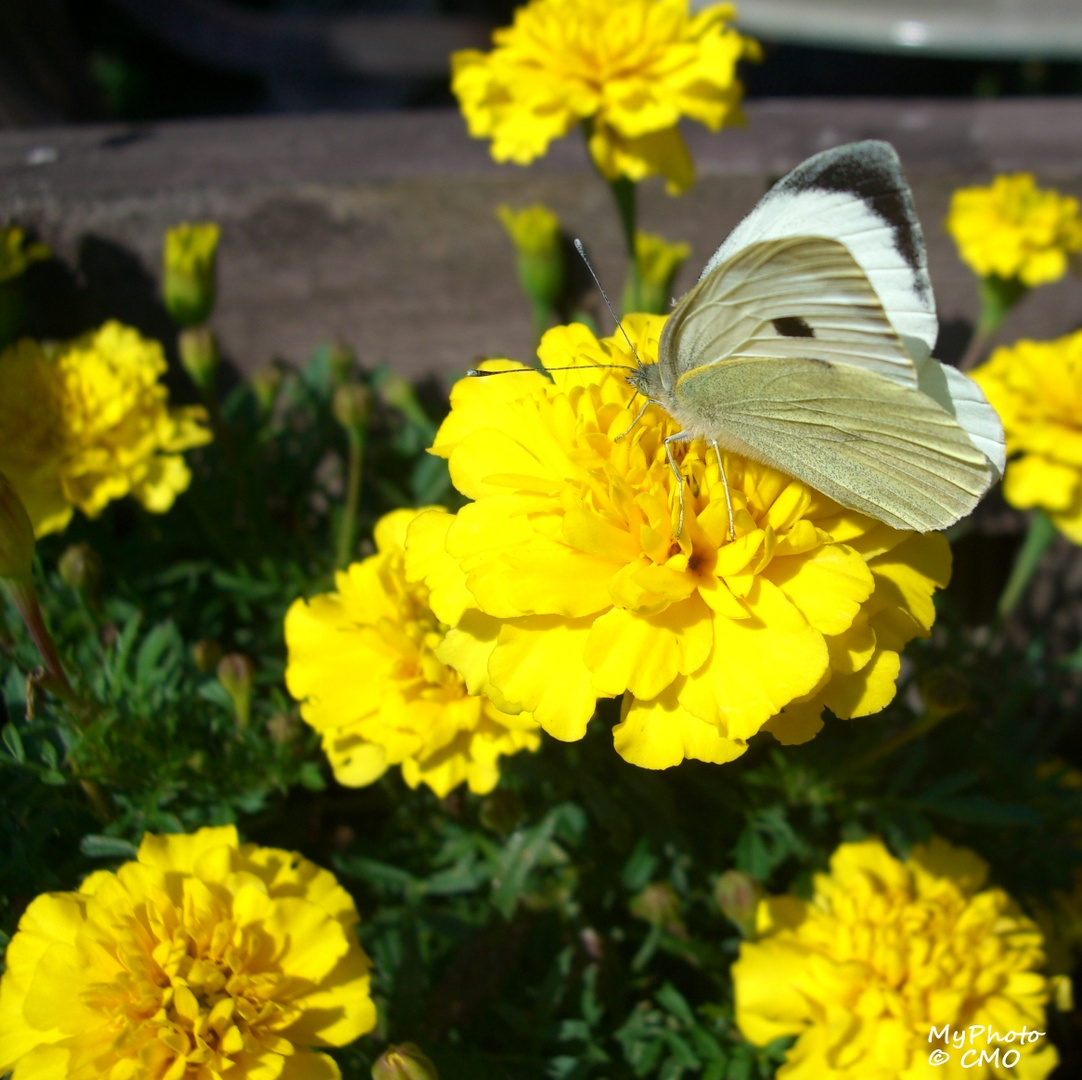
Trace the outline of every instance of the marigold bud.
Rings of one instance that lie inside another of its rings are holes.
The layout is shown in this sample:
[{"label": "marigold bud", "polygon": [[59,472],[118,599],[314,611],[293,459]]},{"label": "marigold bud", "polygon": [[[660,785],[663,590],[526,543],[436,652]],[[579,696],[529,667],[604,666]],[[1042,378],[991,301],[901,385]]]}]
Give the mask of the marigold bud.
[{"label": "marigold bud", "polygon": [[966,708],[969,698],[969,689],[967,681],[963,673],[953,667],[943,666],[929,671],[918,682],[927,713],[938,718],[945,718],[955,714]]},{"label": "marigold bud", "polygon": [[337,386],[332,401],[332,410],[337,421],[346,429],[365,428],[371,411],[371,393],[367,386],[359,383],[350,383]]},{"label": "marigold bud", "polygon": [[100,588],[103,575],[103,564],[100,556],[85,541],[69,546],[63,553],[58,561],[58,570],[62,580],[72,588],[89,596],[95,596]]},{"label": "marigold bud", "polygon": [[280,365],[273,363],[262,367],[249,376],[249,386],[258,403],[261,412],[268,414],[273,410],[282,384],[283,374]]},{"label": "marigold bud", "polygon": [[534,303],[551,308],[560,294],[564,280],[564,266],[559,221],[555,213],[542,205],[536,204],[517,211],[505,205],[497,207],[497,214],[515,248],[518,259],[518,273],[523,289]]},{"label": "marigold bud", "polygon": [[178,349],[182,365],[199,390],[205,394],[210,392],[214,383],[219,362],[219,352],[216,338],[212,330],[206,324],[187,328],[180,333],[178,340]]},{"label": "marigold bud", "polygon": [[219,642],[213,639],[200,639],[191,646],[191,655],[196,666],[200,672],[206,673],[214,669],[221,659],[223,654],[222,647]]},{"label": "marigold bud", "polygon": [[244,654],[232,653],[222,657],[217,666],[217,678],[232,700],[237,726],[242,729],[248,726],[250,715],[251,692],[255,666],[252,660]]},{"label": "marigold bud", "polygon": [[33,528],[23,503],[5,476],[0,472],[0,578],[19,580],[30,580],[35,542]]},{"label": "marigold bud", "polygon": [[655,882],[644,887],[640,893],[631,900],[629,907],[631,914],[656,926],[667,926],[679,923],[681,907],[680,900],[672,886],[663,882]]},{"label": "marigold bud", "polygon": [[213,223],[182,224],[169,229],[166,233],[163,256],[164,267],[163,290],[165,305],[173,319],[182,326],[193,326],[205,322],[212,312],[216,296],[216,255],[220,232],[219,226]]},{"label": "marigold bud", "polygon": [[337,384],[346,383],[353,375],[357,358],[355,352],[348,345],[337,343],[326,347],[326,354],[333,381]]},{"label": "marigold bud", "polygon": [[415,1043],[407,1042],[396,1046],[388,1047],[372,1067],[371,1074],[373,1080],[439,1080],[439,1074],[434,1064]]},{"label": "marigold bud", "polygon": [[277,745],[284,746],[294,741],[300,730],[300,722],[298,718],[288,713],[276,713],[267,720],[266,729],[271,741]]},{"label": "marigold bud", "polygon": [[740,931],[746,939],[754,936],[756,924],[756,916],[761,893],[761,886],[750,874],[736,870],[728,870],[717,879],[714,886],[714,898],[722,912]]},{"label": "marigold bud", "polygon": [[626,282],[622,299],[623,312],[639,311],[657,314],[667,314],[671,305],[674,280],[681,266],[691,253],[691,247],[687,242],[671,243],[659,235],[638,231],[636,235],[636,259],[637,281],[632,277]]},{"label": "marigold bud", "polygon": [[432,422],[418,400],[415,389],[410,381],[398,375],[386,375],[377,382],[377,389],[380,399],[387,405],[399,411],[415,425],[423,429],[435,430]]}]

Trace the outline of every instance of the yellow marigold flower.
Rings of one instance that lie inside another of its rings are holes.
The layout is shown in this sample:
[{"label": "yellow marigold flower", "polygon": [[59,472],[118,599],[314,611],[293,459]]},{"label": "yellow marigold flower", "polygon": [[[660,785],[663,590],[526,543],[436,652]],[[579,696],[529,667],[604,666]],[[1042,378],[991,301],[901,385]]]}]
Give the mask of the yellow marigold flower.
[{"label": "yellow marigold flower", "polygon": [[401,765],[403,778],[412,789],[424,782],[441,797],[465,780],[474,793],[490,792],[499,780],[498,757],[525,749],[536,750],[540,742],[536,723],[527,715],[506,715],[482,697],[469,694],[460,675],[436,658],[445,630],[429,607],[426,587],[405,580],[403,548],[407,527],[421,511],[399,510],[382,517],[374,532],[378,553],[336,575],[336,591],[293,603],[284,622],[289,654],[286,679],[290,692],[302,702],[302,717],[322,734],[323,745],[339,783],[359,787],[374,782],[392,765]]},{"label": "yellow marigold flower", "polygon": [[[663,769],[689,757],[721,763],[743,754],[749,738],[765,727],[784,742],[804,742],[818,731],[824,706],[847,719],[880,710],[894,697],[900,651],[911,637],[927,634],[934,618],[932,592],[949,579],[950,549],[942,536],[900,532],[841,507],[787,475],[728,453],[725,458],[735,515],[736,540],[728,542],[728,516],[716,456],[703,442],[679,443],[686,530],[677,538],[678,503],[662,440],[678,428],[656,405],[633,425],[638,405],[623,373],[594,365],[635,364],[622,336],[599,341],[581,324],[550,329],[538,352],[546,368],[581,365],[582,371],[554,371],[551,379],[533,371],[458,382],[432,452],[448,458],[453,482],[472,501],[456,515],[430,510],[411,524],[407,545],[407,573],[428,583],[436,617],[452,627],[435,654],[462,672],[472,693],[484,693],[508,712],[528,711],[557,739],[579,740],[599,698],[627,695],[615,738],[618,753],[637,765]],[[625,324],[644,363],[656,362],[662,317],[635,315]]]},{"label": "yellow marigold flower", "polygon": [[[1003,890],[983,889],[988,867],[975,853],[935,837],[928,845],[915,846],[905,864],[894,858],[879,840],[844,844],[832,855],[830,873],[816,876],[810,902],[791,895],[764,900],[759,907],[759,941],[743,944],[733,972],[737,1024],[749,1041],[762,1046],[779,1037],[796,1036],[778,1080],[900,1080],[1008,1076],[1040,1080],[1057,1065],[1057,1052],[1047,1039],[1046,1009],[1054,983],[1039,972],[1044,961],[1041,932]],[[980,1052],[997,1050],[1017,1052],[1017,1064],[1011,1073],[980,1062]],[[1039,1037],[996,1042],[990,1032],[1003,1036],[1026,1029]]]},{"label": "yellow marigold flower", "polygon": [[353,901],[331,873],[288,851],[240,844],[234,827],[205,828],[192,835],[145,836],[136,859],[116,871],[91,873],[77,892],[43,894],[30,903],[7,950],[7,969],[0,984],[0,1073],[14,1069],[13,1080],[90,1080],[106,1077],[154,1077],[164,1080],[285,1077],[330,1080],[341,1075],[333,1060],[310,1047],[341,1046],[372,1029],[377,1016],[369,992],[369,961],[355,938],[358,917]]},{"label": "yellow marigold flower", "polygon": [[0,227],[0,283],[21,276],[31,263],[48,258],[51,253],[46,245],[39,243],[27,244],[25,235],[22,229],[16,226]]},{"label": "yellow marigold flower", "polygon": [[168,408],[168,389],[158,381],[168,367],[159,344],[114,321],[65,345],[46,348],[27,338],[0,354],[0,467],[20,495],[39,536],[65,528],[76,507],[91,518],[99,515],[109,501],[131,494],[152,512],[166,512],[191,480],[180,451],[209,442],[212,434],[202,423],[206,414],[200,407]]},{"label": "yellow marigold flower", "polygon": [[1068,271],[1069,257],[1082,252],[1082,218],[1078,200],[1055,191],[1038,188],[1031,173],[997,176],[990,187],[974,187],[959,189],[953,193],[946,226],[958,246],[961,258],[981,277],[994,275],[1004,279],[1015,278],[1030,287],[1059,280]]},{"label": "yellow marigold flower", "polygon": [[1003,489],[1006,500],[1021,510],[1038,507],[1046,511],[1053,522],[1073,542],[1082,544],[1082,331],[1050,342],[1023,340],[1010,347],[1000,348],[972,374],[1003,421],[1009,459]]},{"label": "yellow marigold flower", "polygon": [[731,4],[715,5],[691,16],[687,0],[533,0],[517,11],[512,26],[495,31],[493,52],[466,50],[452,55],[452,86],[473,137],[490,138],[494,160],[526,164],[543,155],[552,140],[568,133],[578,122],[586,122],[592,159],[607,180],[625,177],[635,182],[653,174],[664,175],[672,192],[686,189],[694,180],[693,164],[676,124],[683,115],[714,129],[740,121],[741,84],[734,74],[738,59],[759,57],[758,45],[726,25],[736,17]]},{"label": "yellow marigold flower", "polygon": [[163,252],[163,293],[165,304],[173,318],[182,326],[191,326],[204,322],[212,311],[216,296],[216,257],[221,228],[215,223],[183,223],[167,230]]}]

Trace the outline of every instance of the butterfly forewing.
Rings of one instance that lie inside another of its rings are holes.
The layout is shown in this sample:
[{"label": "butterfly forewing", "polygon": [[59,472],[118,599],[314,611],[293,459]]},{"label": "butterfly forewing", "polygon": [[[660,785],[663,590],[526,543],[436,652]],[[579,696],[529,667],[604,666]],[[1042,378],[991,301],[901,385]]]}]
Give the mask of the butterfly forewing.
[{"label": "butterfly forewing", "polygon": [[663,379],[670,388],[686,372],[713,363],[742,358],[807,358],[857,366],[908,386],[917,387],[917,371],[862,269],[842,243],[818,237],[797,237],[754,244],[714,267],[677,305],[663,332],[659,359]]},{"label": "butterfly forewing", "polygon": [[953,418],[923,393],[858,368],[807,359],[788,358],[773,360],[730,360],[685,372],[675,388],[676,416],[683,422],[687,413],[699,418],[721,445],[778,467],[838,502],[896,527],[930,531],[947,527],[971,511],[991,482],[990,466]]}]

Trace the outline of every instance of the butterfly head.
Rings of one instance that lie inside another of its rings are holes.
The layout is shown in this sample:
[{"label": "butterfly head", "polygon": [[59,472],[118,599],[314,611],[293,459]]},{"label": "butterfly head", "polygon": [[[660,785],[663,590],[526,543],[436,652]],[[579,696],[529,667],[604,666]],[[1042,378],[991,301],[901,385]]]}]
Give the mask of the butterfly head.
[{"label": "butterfly head", "polygon": [[627,376],[628,383],[637,391],[649,400],[658,401],[664,393],[660,377],[661,373],[658,364],[644,364],[640,361],[635,368],[631,369]]}]

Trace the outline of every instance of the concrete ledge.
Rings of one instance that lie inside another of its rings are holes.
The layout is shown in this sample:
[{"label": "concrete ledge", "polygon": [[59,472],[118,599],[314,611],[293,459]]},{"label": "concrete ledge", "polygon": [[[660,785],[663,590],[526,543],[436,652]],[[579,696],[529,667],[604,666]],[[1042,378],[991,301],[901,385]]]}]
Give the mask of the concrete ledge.
[{"label": "concrete ledge", "polygon": [[[462,119],[452,111],[430,112],[280,117],[0,132],[0,192],[4,216],[34,227],[78,275],[36,277],[33,314],[38,332],[69,333],[115,313],[160,336],[170,329],[154,299],[162,230],[181,219],[216,218],[223,226],[220,302],[215,319],[226,353],[246,371],[276,357],[301,360],[321,341],[336,337],[353,345],[368,365],[386,362],[404,372],[453,374],[483,355],[531,356],[530,314],[515,282],[509,245],[492,212],[498,203],[547,202],[592,250],[603,278],[618,292],[622,265],[621,241],[608,190],[592,171],[578,136],[559,141],[545,159],[528,169],[493,164],[483,142],[468,139]],[[700,172],[697,187],[679,199],[668,198],[656,181],[642,190],[642,226],[696,244],[680,286],[688,286],[705,260],[773,179],[816,150],[857,138],[880,137],[893,141],[906,165],[925,230],[947,351],[956,347],[977,310],[974,284],[940,227],[951,191],[961,183],[987,181],[994,172],[1028,169],[1042,181],[1082,195],[1082,101],[1033,99],[995,102],[769,100],[748,105],[749,126],[714,135],[693,124],[686,131]],[[1073,280],[1032,293],[1005,328],[1006,337],[1059,335],[1082,322],[1082,287]]]}]

